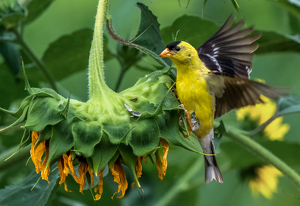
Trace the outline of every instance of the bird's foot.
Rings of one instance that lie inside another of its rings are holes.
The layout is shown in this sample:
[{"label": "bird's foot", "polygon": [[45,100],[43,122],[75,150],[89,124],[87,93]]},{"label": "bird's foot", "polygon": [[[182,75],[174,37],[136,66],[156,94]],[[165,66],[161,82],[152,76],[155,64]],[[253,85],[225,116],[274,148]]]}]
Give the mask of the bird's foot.
[{"label": "bird's foot", "polygon": [[[191,130],[192,126],[191,119],[189,115],[187,110],[185,108],[183,104],[180,104],[179,107],[183,108],[185,111],[185,117],[188,123],[187,127],[188,129],[188,134],[183,136],[186,138],[188,138],[191,134],[192,128]],[[183,123],[183,119],[182,121],[181,117],[179,117],[179,122],[182,123]]]}]

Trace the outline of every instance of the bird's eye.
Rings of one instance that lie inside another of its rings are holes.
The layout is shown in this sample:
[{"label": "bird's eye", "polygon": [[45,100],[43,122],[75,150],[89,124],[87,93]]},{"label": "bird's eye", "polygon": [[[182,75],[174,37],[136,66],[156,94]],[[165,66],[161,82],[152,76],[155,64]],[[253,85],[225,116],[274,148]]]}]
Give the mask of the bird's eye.
[{"label": "bird's eye", "polygon": [[178,46],[176,46],[175,49],[177,51],[179,51],[181,48]]}]

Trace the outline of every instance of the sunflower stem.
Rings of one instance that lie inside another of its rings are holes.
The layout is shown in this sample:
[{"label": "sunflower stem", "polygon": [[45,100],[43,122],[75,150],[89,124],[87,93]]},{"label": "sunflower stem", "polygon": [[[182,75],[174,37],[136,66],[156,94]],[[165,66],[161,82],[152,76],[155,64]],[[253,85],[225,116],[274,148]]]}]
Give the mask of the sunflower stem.
[{"label": "sunflower stem", "polygon": [[249,137],[243,134],[243,131],[233,128],[223,134],[226,135],[226,136],[244,146],[261,157],[269,163],[276,167],[279,170],[285,175],[289,178],[299,187],[300,187],[300,177],[298,173],[297,173],[289,166],[268,150],[259,144]]},{"label": "sunflower stem", "polygon": [[105,94],[114,92],[106,85],[104,77],[104,70],[103,37],[103,32],[104,24],[109,17],[109,12],[110,0],[99,0],[96,18],[93,39],[89,59],[89,99],[102,98],[109,95]]},{"label": "sunflower stem", "polygon": [[188,189],[189,189],[189,183],[192,178],[198,173],[201,168],[203,164],[203,161],[198,160],[191,166],[181,178],[177,180],[177,181],[171,189],[157,202],[156,206],[162,206],[169,205],[170,201],[171,201],[180,193]]}]

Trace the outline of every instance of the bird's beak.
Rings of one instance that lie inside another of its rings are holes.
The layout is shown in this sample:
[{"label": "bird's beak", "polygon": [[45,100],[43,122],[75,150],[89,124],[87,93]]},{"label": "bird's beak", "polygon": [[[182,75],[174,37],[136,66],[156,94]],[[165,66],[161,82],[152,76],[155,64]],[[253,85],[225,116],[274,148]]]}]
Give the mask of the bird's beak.
[{"label": "bird's beak", "polygon": [[171,51],[167,48],[158,56],[161,57],[171,57],[172,56]]}]

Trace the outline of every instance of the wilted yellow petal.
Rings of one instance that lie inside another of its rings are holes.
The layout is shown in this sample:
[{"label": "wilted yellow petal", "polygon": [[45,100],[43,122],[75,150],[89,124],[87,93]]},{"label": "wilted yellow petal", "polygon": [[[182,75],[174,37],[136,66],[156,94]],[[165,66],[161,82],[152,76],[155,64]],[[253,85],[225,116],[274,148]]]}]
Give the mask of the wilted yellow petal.
[{"label": "wilted yellow petal", "polygon": [[135,167],[137,175],[137,178],[141,177],[142,173],[142,164],[143,156],[139,156],[138,159],[137,164],[136,162],[136,167]]},{"label": "wilted yellow petal", "polygon": [[125,171],[121,163],[119,161],[115,163],[111,169],[112,173],[113,177],[114,175],[114,180],[117,184],[118,182],[118,191],[113,194],[112,198],[113,198],[115,194],[120,193],[118,192],[122,191],[122,195],[121,195],[116,198],[121,198],[125,195],[125,191],[126,191],[128,187],[128,183],[126,177]]},{"label": "wilted yellow petal", "polygon": [[70,154],[68,158],[68,165],[75,181],[79,184],[80,184],[80,180],[75,171],[72,160],[72,155]]},{"label": "wilted yellow petal", "polygon": [[[31,154],[31,158],[34,164],[36,169],[36,173],[40,173],[38,172],[41,171],[41,178],[49,182],[48,180],[48,176],[50,172],[50,167],[46,168],[46,164],[48,159],[49,153],[49,149],[46,145],[46,141],[42,141],[39,145],[35,147],[35,145],[38,139],[40,133],[32,131],[32,140],[30,154]],[[42,163],[42,159],[43,155],[46,151],[46,155]]]},{"label": "wilted yellow petal", "polygon": [[97,194],[96,195],[94,199],[95,200],[99,200],[101,198],[103,191],[103,174],[104,168],[100,170],[99,175],[98,173],[99,179],[98,186],[94,188],[95,193],[97,193],[98,190],[100,192]]},{"label": "wilted yellow petal", "polygon": [[167,141],[161,138],[161,140],[163,147],[163,157],[161,161],[162,165],[162,171],[164,176],[166,175],[167,165],[167,156],[169,149],[169,145]]},{"label": "wilted yellow petal", "polygon": [[46,182],[47,180],[49,184],[50,183],[48,179],[48,178],[50,171],[50,166],[48,165],[47,169],[46,166],[49,154],[49,149],[50,148],[46,147],[46,155],[44,159],[40,169],[41,169],[41,175],[42,179],[46,180]]},{"label": "wilted yellow petal", "polygon": [[85,185],[86,181],[86,174],[88,171],[88,163],[84,162],[81,162],[81,163],[78,169],[79,173],[79,177],[80,183],[79,181],[80,187],[80,192],[83,193],[83,189]]},{"label": "wilted yellow petal", "polygon": [[266,199],[271,199],[273,194],[277,190],[278,180],[279,176],[282,176],[282,173],[273,166],[272,165],[269,165],[265,166],[256,168],[256,172],[257,176],[249,181],[249,187],[251,188],[253,195],[257,196],[260,192]]},{"label": "wilted yellow petal", "polygon": [[162,182],[163,178],[163,171],[161,167],[161,159],[159,156],[159,160],[156,156],[156,161],[158,173],[158,175]]},{"label": "wilted yellow petal", "polygon": [[57,163],[59,171],[60,176],[60,180],[59,184],[65,183],[64,184],[65,191],[69,192],[73,192],[67,189],[66,177],[67,177],[69,173],[68,164],[68,158],[67,154],[63,154],[63,155],[59,157],[59,159]]}]

